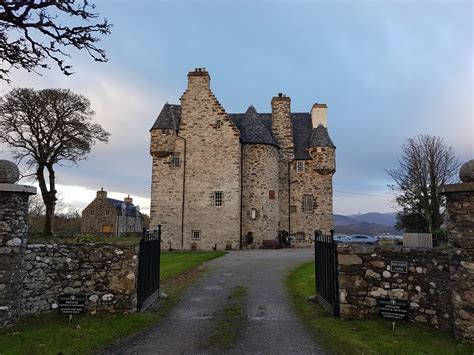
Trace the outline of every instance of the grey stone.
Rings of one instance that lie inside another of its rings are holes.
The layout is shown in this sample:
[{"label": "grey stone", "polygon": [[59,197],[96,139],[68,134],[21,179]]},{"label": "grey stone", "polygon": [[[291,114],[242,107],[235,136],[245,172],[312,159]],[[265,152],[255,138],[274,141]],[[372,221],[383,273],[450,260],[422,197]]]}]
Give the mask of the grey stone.
[{"label": "grey stone", "polygon": [[0,183],[13,184],[17,182],[20,176],[20,172],[18,166],[14,163],[10,161],[6,160],[0,160]]},{"label": "grey stone", "polygon": [[474,159],[472,159],[464,164],[461,168],[459,174],[459,176],[462,182],[466,183],[470,182],[474,182]]}]

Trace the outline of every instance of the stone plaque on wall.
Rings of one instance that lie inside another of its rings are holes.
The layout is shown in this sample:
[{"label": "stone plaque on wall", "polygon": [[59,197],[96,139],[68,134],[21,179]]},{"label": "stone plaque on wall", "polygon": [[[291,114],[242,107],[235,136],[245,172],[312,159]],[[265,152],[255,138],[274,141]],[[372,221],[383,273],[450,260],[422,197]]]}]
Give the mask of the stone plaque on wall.
[{"label": "stone plaque on wall", "polygon": [[405,261],[391,261],[391,271],[395,273],[407,273],[408,269],[408,263]]}]

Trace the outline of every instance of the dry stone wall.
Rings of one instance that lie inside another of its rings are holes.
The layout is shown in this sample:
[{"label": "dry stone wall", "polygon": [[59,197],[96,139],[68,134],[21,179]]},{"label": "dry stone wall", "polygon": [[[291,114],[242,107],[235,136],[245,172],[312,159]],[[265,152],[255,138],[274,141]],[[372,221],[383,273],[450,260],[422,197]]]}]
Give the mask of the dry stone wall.
[{"label": "dry stone wall", "polygon": [[[371,247],[339,245],[338,250],[339,276],[340,312],[341,318],[348,319],[378,318],[378,299],[395,299],[407,301],[409,305],[408,316],[409,321],[427,324],[435,328],[449,332],[452,328],[452,312],[449,262],[449,255],[447,250],[427,249],[414,249],[398,247]],[[408,265],[408,273],[399,273],[391,270],[391,261],[406,261]]]},{"label": "dry stone wall", "polygon": [[55,311],[58,306],[58,297],[63,294],[86,295],[86,309],[88,313],[104,312],[132,312],[136,310],[136,285],[138,262],[138,246],[102,244],[36,244],[28,245],[25,251],[22,263],[22,278],[23,290],[21,294],[21,314],[34,314]]},{"label": "dry stone wall", "polygon": [[[278,237],[279,203],[276,195],[278,191],[279,184],[278,177],[278,148],[271,145],[243,145],[243,193],[242,198],[243,210],[243,243],[246,244],[246,237],[249,232],[252,233],[254,247],[261,247],[264,239],[273,239]],[[271,191],[275,192],[271,197]]]}]

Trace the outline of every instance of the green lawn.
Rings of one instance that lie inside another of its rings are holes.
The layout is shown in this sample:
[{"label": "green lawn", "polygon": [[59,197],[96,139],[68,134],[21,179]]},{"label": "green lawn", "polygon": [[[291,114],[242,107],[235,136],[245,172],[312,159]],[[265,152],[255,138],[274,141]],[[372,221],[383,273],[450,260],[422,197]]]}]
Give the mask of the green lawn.
[{"label": "green lawn", "polygon": [[203,263],[226,254],[223,252],[162,252],[161,266],[162,288],[170,295],[168,300],[161,300],[147,312],[128,314],[93,316],[74,316],[73,325],[69,325],[67,316],[61,316],[57,314],[51,314],[29,317],[15,328],[0,332],[0,354],[4,355],[33,354],[55,354],[87,354],[92,353],[122,338],[155,325],[177,304],[186,289],[203,271],[195,268]]},{"label": "green lawn", "polygon": [[299,316],[315,338],[321,341],[329,349],[337,353],[370,354],[474,354],[474,348],[466,345],[460,345],[448,334],[419,325],[404,323],[398,325],[395,332],[392,331],[392,323],[384,320],[358,320],[350,321],[327,317],[322,309],[316,304],[308,302],[307,298],[315,293],[314,263],[307,263],[298,267],[291,272],[286,280],[286,286],[293,304]]}]

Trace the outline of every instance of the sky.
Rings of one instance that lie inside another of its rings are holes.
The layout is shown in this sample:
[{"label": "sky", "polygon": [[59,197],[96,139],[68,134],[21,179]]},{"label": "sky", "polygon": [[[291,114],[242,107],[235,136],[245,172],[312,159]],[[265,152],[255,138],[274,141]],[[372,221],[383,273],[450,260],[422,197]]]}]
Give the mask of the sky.
[{"label": "sky", "polygon": [[[188,71],[196,67],[207,67],[211,77],[211,88],[228,113],[244,112],[250,103],[260,112],[271,112],[270,101],[279,91],[291,96],[292,112],[309,112],[313,103],[326,103],[328,107],[328,129],[336,146],[337,170],[334,176],[334,212],[338,214],[393,211],[397,208],[387,185],[392,183],[385,170],[396,168],[402,145],[408,138],[421,134],[439,135],[453,148],[462,162],[474,158],[473,82],[473,32],[474,3],[470,1],[228,1],[140,1],[96,0],[96,11],[114,25],[111,35],[103,38],[100,44],[107,52],[109,63],[94,63],[86,54],[70,50],[75,75],[66,78],[55,68],[41,71],[42,76],[19,71],[12,74],[12,84],[0,84],[1,96],[14,87],[53,88],[68,88],[89,98],[96,113],[94,119],[112,134],[109,144],[97,144],[87,159],[75,167],[60,167],[57,173],[60,195],[67,205],[83,209],[95,196],[95,191],[103,187],[111,197],[122,199],[129,193],[144,212],[148,212],[151,178],[151,158],[149,154],[149,130],[165,102],[176,103],[186,87]],[[0,159],[12,158],[8,148],[0,146]]]}]

